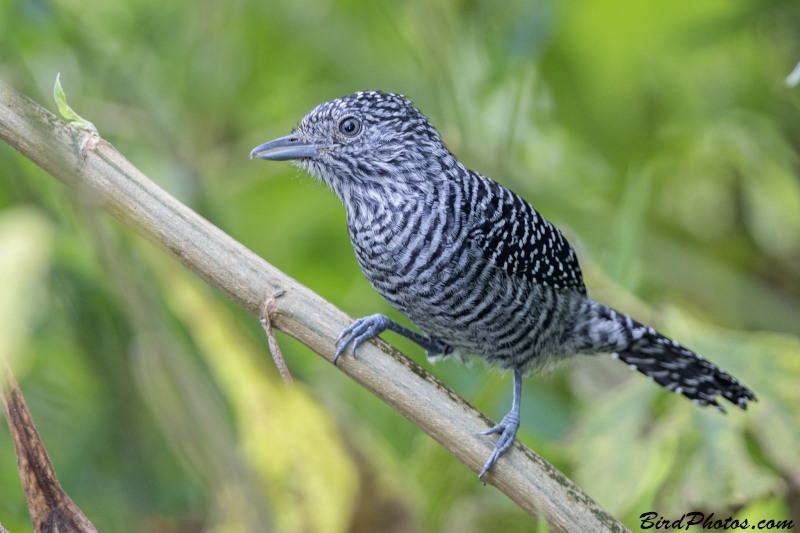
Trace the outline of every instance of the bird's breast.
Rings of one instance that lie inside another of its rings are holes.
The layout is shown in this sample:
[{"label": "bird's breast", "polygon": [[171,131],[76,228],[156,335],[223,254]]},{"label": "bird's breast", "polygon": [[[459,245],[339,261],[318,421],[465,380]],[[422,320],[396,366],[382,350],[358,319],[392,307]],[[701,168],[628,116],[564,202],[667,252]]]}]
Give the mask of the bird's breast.
[{"label": "bird's breast", "polygon": [[471,336],[462,331],[471,328],[467,320],[454,329],[452,320],[464,316],[464,301],[474,301],[473,295],[484,294],[490,278],[478,271],[475,253],[468,243],[468,231],[458,214],[437,208],[434,202],[421,205],[412,205],[403,210],[349,221],[351,241],[358,261],[365,275],[374,287],[387,301],[413,321],[422,330],[459,346],[465,343],[457,340]]}]

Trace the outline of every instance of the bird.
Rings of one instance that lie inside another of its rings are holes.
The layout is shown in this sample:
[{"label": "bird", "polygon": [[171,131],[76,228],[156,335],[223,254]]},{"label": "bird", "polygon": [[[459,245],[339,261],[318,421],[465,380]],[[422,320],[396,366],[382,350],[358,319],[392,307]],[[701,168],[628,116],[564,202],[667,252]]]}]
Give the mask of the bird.
[{"label": "bird", "polygon": [[520,422],[522,376],[545,369],[575,354],[609,354],[667,389],[703,406],[713,406],[725,413],[718,396],[745,410],[755,394],[722,369],[672,339],[588,296],[576,253],[559,230],[522,198],[506,187],[466,167],[455,158],[427,118],[403,95],[374,91],[363,91],[322,103],[305,115],[289,135],[261,144],[252,150],[249,157],[273,161],[290,161],[325,183],[344,204],[348,233],[359,267],[376,291],[421,331],[414,331],[379,313],[355,320],[337,338],[334,365],[351,345],[353,357],[359,345],[385,331],[395,332],[422,347],[431,362],[446,358],[482,358],[490,367],[513,372],[512,408],[501,421],[478,435],[500,434],[478,477],[482,479],[514,441]]}]

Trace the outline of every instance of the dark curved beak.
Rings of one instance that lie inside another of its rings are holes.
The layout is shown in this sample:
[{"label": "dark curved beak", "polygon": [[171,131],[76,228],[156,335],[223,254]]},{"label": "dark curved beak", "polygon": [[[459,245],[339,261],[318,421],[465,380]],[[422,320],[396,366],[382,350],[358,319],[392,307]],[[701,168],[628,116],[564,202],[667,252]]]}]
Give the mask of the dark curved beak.
[{"label": "dark curved beak", "polygon": [[309,158],[317,155],[322,146],[302,141],[297,135],[293,134],[273,140],[258,146],[250,152],[250,159],[254,157],[267,160],[280,161],[302,158]]}]

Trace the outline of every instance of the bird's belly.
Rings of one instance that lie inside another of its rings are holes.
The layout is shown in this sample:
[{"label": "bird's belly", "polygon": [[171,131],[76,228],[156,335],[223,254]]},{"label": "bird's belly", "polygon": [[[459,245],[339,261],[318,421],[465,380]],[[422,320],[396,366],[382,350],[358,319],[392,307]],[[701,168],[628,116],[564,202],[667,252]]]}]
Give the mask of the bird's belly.
[{"label": "bird's belly", "polygon": [[461,353],[479,356],[491,363],[506,368],[530,368],[559,355],[567,333],[573,327],[567,303],[549,288],[523,283],[489,267],[482,271],[476,271],[470,257],[439,257],[436,262],[421,268],[409,268],[403,257],[388,250],[377,254],[374,247],[369,255],[356,253],[363,271],[374,287],[386,300],[410,319],[426,334],[435,336]]}]

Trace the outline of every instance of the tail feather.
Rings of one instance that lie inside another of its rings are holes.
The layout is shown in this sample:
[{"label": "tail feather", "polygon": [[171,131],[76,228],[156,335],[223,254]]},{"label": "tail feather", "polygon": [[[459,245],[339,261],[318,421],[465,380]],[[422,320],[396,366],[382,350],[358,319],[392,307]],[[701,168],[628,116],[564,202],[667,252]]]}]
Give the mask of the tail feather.
[{"label": "tail feather", "polygon": [[643,373],[668,390],[685,396],[699,405],[711,405],[725,413],[724,409],[715,398],[720,395],[741,409],[747,409],[747,401],[757,401],[755,394],[726,372],[692,351],[654,331],[650,330],[627,349],[616,352],[617,358],[629,365],[631,369]]},{"label": "tail feather", "polygon": [[757,401],[755,394],[726,372],[689,349],[628,317],[598,303],[603,308],[595,308],[593,317],[586,326],[598,333],[593,334],[594,341],[589,348],[593,352],[612,352],[612,356],[624,362],[633,370],[641,372],[668,390],[685,396],[699,405],[711,405],[725,413],[724,409],[715,398],[720,395],[741,409],[746,409],[748,401]]}]

